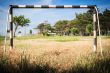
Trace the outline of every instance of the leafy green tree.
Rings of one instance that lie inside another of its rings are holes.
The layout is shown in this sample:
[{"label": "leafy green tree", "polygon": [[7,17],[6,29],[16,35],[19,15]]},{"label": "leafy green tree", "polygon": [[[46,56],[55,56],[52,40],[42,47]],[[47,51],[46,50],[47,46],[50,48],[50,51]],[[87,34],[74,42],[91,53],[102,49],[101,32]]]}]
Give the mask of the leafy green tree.
[{"label": "leafy green tree", "polygon": [[45,24],[44,27],[45,31],[48,31],[46,32],[51,31],[51,25],[49,24]]},{"label": "leafy green tree", "polygon": [[51,25],[49,24],[45,24],[44,27],[43,35],[48,36],[49,36],[49,32],[51,32]]},{"label": "leafy green tree", "polygon": [[42,23],[38,25],[37,28],[34,29],[39,29],[39,30],[42,35],[44,28],[44,23]]},{"label": "leafy green tree", "polygon": [[53,30],[50,24],[44,23],[42,23],[38,25],[37,28],[38,30],[39,28],[40,34],[47,35],[49,31],[50,32]]},{"label": "leafy green tree", "polygon": [[76,29],[77,27],[80,33],[80,35],[84,35],[86,32],[86,27],[88,24],[92,24],[92,22],[93,22],[91,13],[89,13],[89,11],[86,13],[80,14],[76,14],[76,20],[75,18],[76,22]]},{"label": "leafy green tree", "polygon": [[14,16],[13,18],[13,22],[15,26],[14,36],[15,38],[15,34],[19,26],[24,27],[24,26],[28,26],[30,24],[27,24],[31,22],[30,21],[29,19],[24,17],[24,15],[19,15],[21,16]]},{"label": "leafy green tree", "polygon": [[99,17],[101,26],[101,29],[102,33],[107,35],[108,33],[109,30],[110,32],[110,10],[106,9],[101,13],[99,13]]},{"label": "leafy green tree", "polygon": [[65,34],[65,35],[69,35],[70,34],[70,30],[68,26],[67,27],[66,26],[64,30]]},{"label": "leafy green tree", "polygon": [[32,30],[30,30],[30,34],[32,34]]},{"label": "leafy green tree", "polygon": [[76,26],[78,23],[79,22],[75,19],[73,20],[68,21],[67,27],[70,29],[74,27],[76,27]]},{"label": "leafy green tree", "polygon": [[66,20],[60,20],[59,22],[58,20],[54,26],[56,30],[56,33],[62,35],[66,34],[65,33],[65,28],[67,27],[68,21]]},{"label": "leafy green tree", "polygon": [[78,33],[78,29],[74,27],[72,28],[71,29],[71,33],[74,35]]},{"label": "leafy green tree", "polygon": [[92,35],[93,27],[93,25],[92,24],[88,24],[86,27],[86,32],[90,34],[88,35]]}]

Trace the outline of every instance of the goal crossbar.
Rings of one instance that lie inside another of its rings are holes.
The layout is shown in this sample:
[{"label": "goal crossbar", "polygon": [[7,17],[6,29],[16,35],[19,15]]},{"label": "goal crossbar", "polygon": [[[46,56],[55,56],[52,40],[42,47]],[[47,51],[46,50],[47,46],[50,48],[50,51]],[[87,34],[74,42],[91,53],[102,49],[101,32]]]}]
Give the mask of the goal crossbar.
[{"label": "goal crossbar", "polygon": [[97,5],[10,5],[11,8],[93,8]]}]

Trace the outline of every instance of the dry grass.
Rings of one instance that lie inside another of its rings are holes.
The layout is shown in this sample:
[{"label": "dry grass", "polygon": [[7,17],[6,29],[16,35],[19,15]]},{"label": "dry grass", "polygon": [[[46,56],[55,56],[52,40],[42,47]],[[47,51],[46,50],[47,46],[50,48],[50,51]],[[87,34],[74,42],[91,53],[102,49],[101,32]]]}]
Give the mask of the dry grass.
[{"label": "dry grass", "polygon": [[[90,57],[91,53],[93,53],[92,49],[93,47],[92,48],[93,42],[93,40],[86,40],[84,39],[76,41],[71,41],[61,42],[55,41],[51,38],[52,39],[43,39],[39,38],[41,39],[28,39],[23,40],[15,39],[14,42],[14,50],[10,53],[7,54],[8,58],[11,62],[12,64],[16,65],[21,59],[25,57],[25,55],[27,56],[27,60],[32,64],[36,64],[40,66],[46,65],[50,65],[48,66],[51,67],[55,69],[58,69],[59,72],[67,70],[73,68],[73,66],[74,66],[82,60],[84,61],[81,61],[82,65],[86,65],[84,64],[87,63],[88,59],[87,61],[85,58]],[[103,39],[102,42],[104,50],[106,48],[110,49],[110,40],[108,37],[107,39]],[[100,51],[100,49],[97,50]],[[9,47],[8,45],[7,47]],[[8,50],[7,52],[9,52]],[[23,53],[23,57],[22,55]],[[99,45],[99,42],[98,43]],[[98,47],[99,49],[99,46]]]},{"label": "dry grass", "polygon": [[[23,40],[15,39],[14,42],[14,52],[16,52],[20,54],[23,52],[25,52],[26,55],[29,55],[30,59],[31,62],[35,62],[35,61],[39,63],[41,62],[45,64],[47,63],[51,66],[55,67],[56,69],[58,66],[62,69],[70,68],[76,61],[80,59],[81,55],[83,58],[83,56],[87,56],[93,52],[92,50],[93,46],[93,40],[84,40],[84,37],[83,40],[73,41],[59,42],[55,41],[51,38],[52,39],[43,39],[39,38],[41,39],[29,39],[25,40],[27,39]],[[110,39],[103,39],[103,46],[104,48],[108,47],[106,48],[110,47],[109,42],[110,44]],[[12,55],[15,57],[16,57],[20,55],[15,56],[17,55]],[[50,40],[52,41],[49,41]],[[99,50],[100,52],[100,49]]]}]

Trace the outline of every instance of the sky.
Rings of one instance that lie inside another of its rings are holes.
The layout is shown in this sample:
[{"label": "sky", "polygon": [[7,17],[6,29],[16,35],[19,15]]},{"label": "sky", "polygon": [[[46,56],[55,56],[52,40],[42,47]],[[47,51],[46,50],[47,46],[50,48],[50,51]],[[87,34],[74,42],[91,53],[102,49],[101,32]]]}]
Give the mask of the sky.
[{"label": "sky", "polygon": [[[26,33],[27,35],[29,32],[29,30],[33,30],[34,35],[37,31],[34,29],[32,29],[38,26],[38,24],[39,24],[45,21],[49,21],[47,22],[50,23],[52,25],[54,25],[56,21],[61,20],[71,20],[75,18],[75,13],[83,13],[87,11],[87,9],[15,9],[14,12],[14,16],[23,15],[27,18],[29,18],[31,22],[28,24],[31,26],[21,28],[20,26],[17,31],[17,32],[21,31],[22,31],[22,34]],[[97,5],[97,8],[98,6],[100,12],[103,12],[106,8],[110,9],[110,0],[0,0],[0,35],[5,35],[6,27],[7,21],[6,23],[7,15],[7,11],[9,7],[9,5],[13,4],[22,5]],[[15,33],[17,34],[19,33]]]}]

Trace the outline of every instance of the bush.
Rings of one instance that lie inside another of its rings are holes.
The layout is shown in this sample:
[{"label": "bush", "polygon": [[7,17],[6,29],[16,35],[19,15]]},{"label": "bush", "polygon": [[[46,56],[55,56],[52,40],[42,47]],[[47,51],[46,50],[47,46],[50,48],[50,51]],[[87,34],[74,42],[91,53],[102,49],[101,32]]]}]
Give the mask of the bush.
[{"label": "bush", "polygon": [[45,36],[49,36],[51,35],[47,32],[43,32],[43,35]]}]

